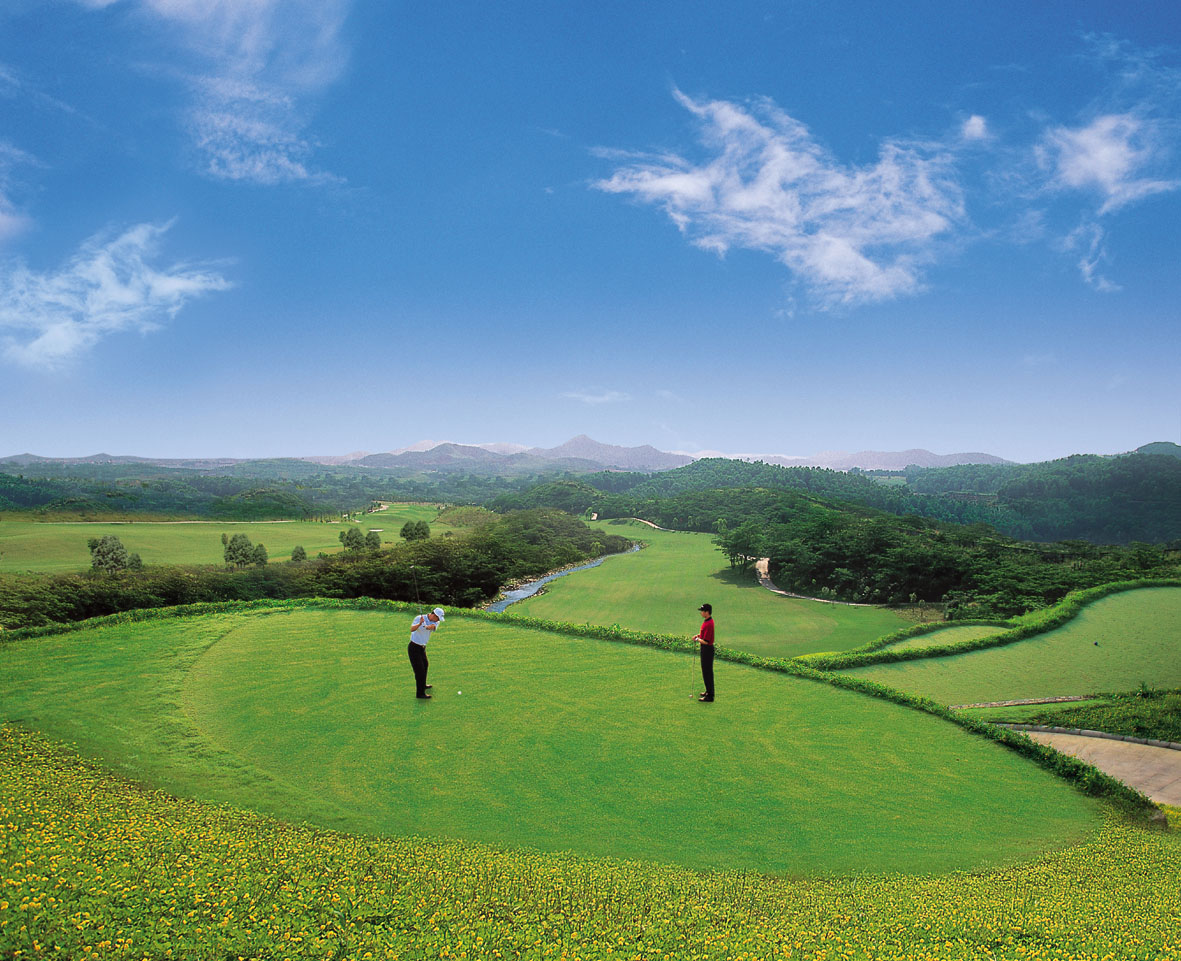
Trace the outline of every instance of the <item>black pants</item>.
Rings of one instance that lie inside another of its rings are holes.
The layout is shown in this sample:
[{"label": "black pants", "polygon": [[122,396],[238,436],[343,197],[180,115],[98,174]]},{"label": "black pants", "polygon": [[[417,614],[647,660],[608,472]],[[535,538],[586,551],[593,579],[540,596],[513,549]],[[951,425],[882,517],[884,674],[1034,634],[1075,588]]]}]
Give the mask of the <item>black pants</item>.
[{"label": "black pants", "polygon": [[425,646],[411,641],[408,645],[408,655],[415,676],[417,697],[425,696],[427,672],[429,666]]},{"label": "black pants", "polygon": [[714,696],[714,646],[710,644],[699,644],[701,668],[705,689],[705,693],[711,700]]}]

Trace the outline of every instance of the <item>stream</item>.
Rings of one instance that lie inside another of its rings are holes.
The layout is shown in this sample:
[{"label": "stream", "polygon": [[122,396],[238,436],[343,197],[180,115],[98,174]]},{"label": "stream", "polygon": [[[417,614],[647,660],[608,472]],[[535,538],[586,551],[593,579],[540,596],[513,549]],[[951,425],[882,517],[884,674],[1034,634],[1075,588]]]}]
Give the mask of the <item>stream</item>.
[{"label": "stream", "polygon": [[[484,608],[485,612],[502,613],[508,606],[532,596],[539,592],[544,585],[558,578],[580,571],[600,566],[607,558],[620,555],[614,554],[609,554],[587,563],[545,576],[536,580],[528,582],[517,588],[505,592],[502,599]],[[631,553],[640,550],[640,544],[635,544],[624,553]]]}]

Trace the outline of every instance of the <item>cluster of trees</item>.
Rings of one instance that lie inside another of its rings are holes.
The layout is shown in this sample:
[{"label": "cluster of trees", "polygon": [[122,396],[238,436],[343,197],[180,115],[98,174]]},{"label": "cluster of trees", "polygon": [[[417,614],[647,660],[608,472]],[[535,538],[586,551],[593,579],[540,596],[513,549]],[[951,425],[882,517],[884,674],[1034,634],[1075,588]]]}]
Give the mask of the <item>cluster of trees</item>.
[{"label": "cluster of trees", "polygon": [[426,521],[419,521],[415,522],[407,521],[401,529],[400,536],[407,541],[424,540],[429,539],[430,535],[430,527]]},{"label": "cluster of trees", "polygon": [[119,537],[112,535],[106,535],[101,538],[90,538],[87,543],[91,556],[92,570],[107,573],[113,573],[128,570],[135,571],[143,569],[143,563],[139,553],[129,553]]},{"label": "cluster of trees", "polygon": [[349,527],[339,533],[339,538],[347,554],[354,554],[365,552],[374,553],[380,550],[382,545],[380,534],[372,530],[363,535],[358,527]]},{"label": "cluster of trees", "polygon": [[149,566],[138,572],[124,571],[61,575],[0,575],[0,627],[12,628],[81,619],[130,609],[212,601],[318,596],[348,598],[365,596],[410,601],[420,596],[424,603],[471,607],[488,601],[506,584],[630,547],[627,538],[591,529],[576,518],[550,509],[507,514],[464,535],[406,542],[376,551],[365,549],[291,563],[214,567]]},{"label": "cluster of trees", "polygon": [[252,565],[262,567],[268,563],[269,558],[267,550],[263,544],[253,544],[248,536],[242,533],[235,533],[232,537],[223,532],[220,539],[224,549],[224,559],[227,567],[241,569]]}]

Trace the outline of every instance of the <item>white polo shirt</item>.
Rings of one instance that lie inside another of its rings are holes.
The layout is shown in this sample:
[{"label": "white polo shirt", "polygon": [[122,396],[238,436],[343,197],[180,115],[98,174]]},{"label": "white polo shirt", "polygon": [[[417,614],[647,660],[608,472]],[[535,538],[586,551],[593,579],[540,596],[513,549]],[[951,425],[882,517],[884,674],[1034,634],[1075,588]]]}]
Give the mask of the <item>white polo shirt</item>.
[{"label": "white polo shirt", "polygon": [[433,622],[429,620],[429,616],[425,614],[420,614],[413,619],[411,626],[411,642],[418,644],[424,647],[427,645],[434,628],[436,628],[438,622]]}]

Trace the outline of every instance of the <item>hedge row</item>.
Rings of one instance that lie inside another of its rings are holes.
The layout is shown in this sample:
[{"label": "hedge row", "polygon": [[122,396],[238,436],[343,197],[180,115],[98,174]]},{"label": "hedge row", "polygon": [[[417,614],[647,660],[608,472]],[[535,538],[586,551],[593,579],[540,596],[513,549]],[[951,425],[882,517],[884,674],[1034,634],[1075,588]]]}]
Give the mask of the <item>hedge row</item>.
[{"label": "hedge row", "polygon": [[[1029,613],[1013,620],[1011,628],[1000,633],[950,644],[908,649],[890,649],[878,642],[850,651],[806,656],[806,664],[824,671],[844,670],[870,665],[948,656],[1009,645],[1060,627],[1074,618],[1084,606],[1109,595],[1135,589],[1155,587],[1181,587],[1181,579],[1139,579],[1111,583],[1070,593],[1056,605]],[[890,643],[927,632],[911,628],[878,640]],[[996,624],[994,621],[966,621],[961,623]]]},{"label": "hedge row", "polygon": [[825,652],[800,655],[795,659],[811,666],[817,666],[831,658],[844,655],[862,655],[876,652],[905,640],[938,632],[949,628],[965,626],[994,626],[1000,629],[1011,628],[1019,623],[1018,619],[1005,620],[977,619],[966,619],[961,621],[947,622],[931,622],[915,624],[876,638],[859,647],[842,652]]},{"label": "hedge row", "polygon": [[[1005,729],[955,713],[932,699],[899,691],[873,681],[830,673],[795,660],[763,657],[719,646],[715,651],[718,659],[763,670],[778,672],[883,699],[939,717],[1018,752],[1067,780],[1085,793],[1108,800],[1135,820],[1161,824],[1160,812],[1146,796],[1085,763]],[[200,604],[125,612],[70,624],[24,629],[5,633],[5,641],[71,632],[88,628],[176,617],[256,611],[267,612],[300,609],[382,611],[405,614],[419,611],[419,606],[404,602],[363,598],[346,600],[317,598]],[[677,636],[585,624],[581,625],[456,608],[448,616],[506,624],[568,636],[583,637],[686,653],[696,650],[696,642]],[[1181,581],[1160,582],[1122,582],[1084,591],[1066,599],[1038,623],[1036,631],[1029,622],[1012,631],[1024,637],[1055,627],[1074,616],[1085,603],[1111,593],[1140,586],[1181,586]]]}]

